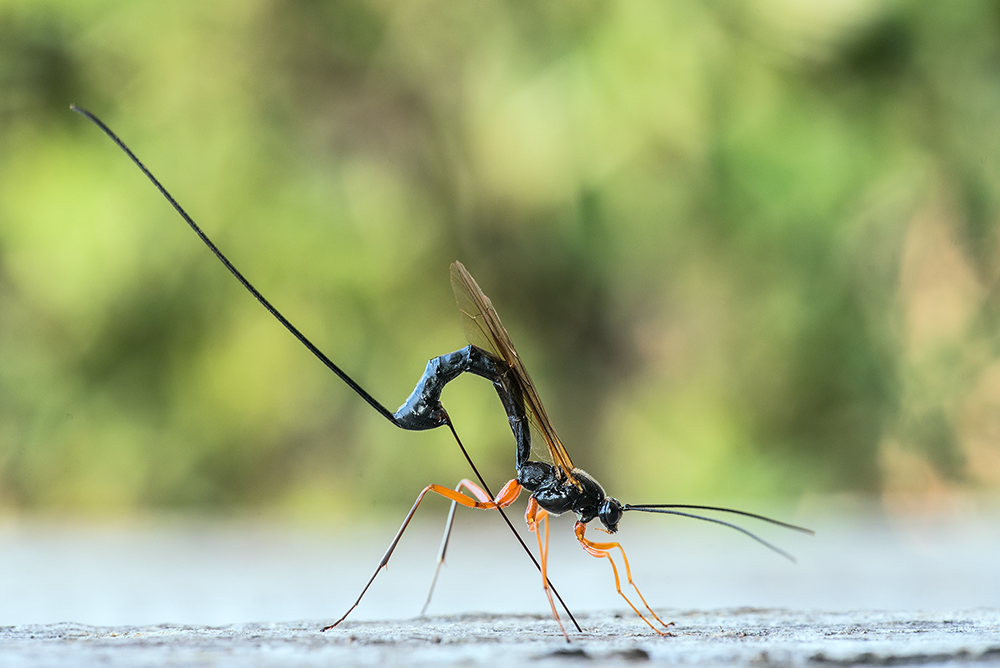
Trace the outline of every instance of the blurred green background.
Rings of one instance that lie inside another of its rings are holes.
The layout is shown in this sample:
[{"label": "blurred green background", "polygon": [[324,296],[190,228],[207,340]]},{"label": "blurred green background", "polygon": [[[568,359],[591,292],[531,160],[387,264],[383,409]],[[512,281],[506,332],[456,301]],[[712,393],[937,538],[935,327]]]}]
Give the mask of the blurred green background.
[{"label": "blurred green background", "polygon": [[[126,158],[68,104],[87,106],[115,129],[258,288],[336,362],[392,410],[408,396],[427,359],[465,345],[448,278],[448,263],[461,258],[499,310],[575,463],[601,478],[609,492],[631,502],[690,502],[853,493],[934,500],[957,491],[1000,490],[1000,246],[1000,6],[995,2],[829,0],[482,2],[0,0],[0,509],[111,513],[148,509],[245,510],[349,518],[407,505],[426,482],[452,484],[469,472],[446,431],[407,433],[393,428],[316,361],[242,290]],[[473,456],[496,488],[513,474],[513,439],[490,383],[469,376],[448,386],[444,401]]]}]

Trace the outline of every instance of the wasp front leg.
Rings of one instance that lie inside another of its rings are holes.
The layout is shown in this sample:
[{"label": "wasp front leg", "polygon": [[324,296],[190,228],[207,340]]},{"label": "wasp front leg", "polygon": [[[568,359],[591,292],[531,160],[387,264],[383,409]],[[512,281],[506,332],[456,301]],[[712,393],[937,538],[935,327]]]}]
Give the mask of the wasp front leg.
[{"label": "wasp front leg", "polygon": [[613,570],[617,591],[639,617],[659,635],[669,635],[654,626],[639,610],[622,591],[618,569],[610,551],[614,549],[619,549],[625,566],[628,583],[633,587],[649,614],[665,628],[669,628],[674,623],[664,623],[650,607],[632,579],[629,563],[624,550],[618,542],[594,542],[585,538],[586,524],[578,521],[575,525],[574,532],[583,549],[593,556],[608,559]]}]

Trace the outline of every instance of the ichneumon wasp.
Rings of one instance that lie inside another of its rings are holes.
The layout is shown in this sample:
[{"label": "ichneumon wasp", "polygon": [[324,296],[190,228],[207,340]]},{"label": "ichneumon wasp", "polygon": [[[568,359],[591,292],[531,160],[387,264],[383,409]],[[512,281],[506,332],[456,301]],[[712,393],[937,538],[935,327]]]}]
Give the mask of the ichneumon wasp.
[{"label": "ichneumon wasp", "polygon": [[[582,629],[547,577],[548,545],[548,516],[572,512],[578,517],[573,531],[582,548],[592,556],[609,559],[618,592],[636,614],[658,634],[665,635],[622,590],[615,552],[620,555],[627,579],[650,617],[664,629],[669,628],[652,610],[633,581],[628,560],[620,543],[591,541],[585,535],[588,523],[599,518],[604,533],[615,534],[624,512],[633,511],[670,514],[719,524],[737,530],[790,559],[788,554],[739,525],[688,511],[728,512],[812,535],[813,531],[749,512],[710,506],[682,504],[627,504],[607,495],[595,478],[575,466],[558,436],[528,374],[489,299],[460,261],[451,264],[451,281],[469,345],[457,351],[431,359],[411,395],[395,413],[387,409],[323,353],[289,321],[236,269],[139,159],[102,121],[86,110],[72,105],[71,109],[94,123],[134,162],[225,267],[303,345],[379,413],[398,428],[421,431],[447,425],[479,482],[463,480],[453,489],[432,483],[421,491],[375,571],[352,606],[339,620],[321,630],[334,629],[354,610],[389,559],[425,495],[431,491],[452,501],[428,600],[428,604],[446,551],[456,506],[498,510],[542,576],[543,586],[554,618],[568,641],[553,596],[557,598],[578,631]],[[463,445],[440,398],[445,385],[467,371],[492,381],[507,415],[516,443],[516,477],[505,484],[498,495],[494,496]],[[537,561],[503,510],[517,499],[523,489],[530,493],[525,517],[529,530],[537,536],[539,554]],[[532,429],[544,440],[551,463],[531,460]]]}]

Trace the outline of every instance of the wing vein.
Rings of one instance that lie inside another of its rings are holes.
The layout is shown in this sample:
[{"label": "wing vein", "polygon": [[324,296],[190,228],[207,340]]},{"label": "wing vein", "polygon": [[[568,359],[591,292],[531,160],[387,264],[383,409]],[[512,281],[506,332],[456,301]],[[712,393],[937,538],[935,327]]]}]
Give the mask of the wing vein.
[{"label": "wing vein", "polygon": [[552,460],[566,478],[574,481],[572,461],[550,420],[532,382],[492,304],[471,275],[461,263],[457,261],[451,265],[452,284],[458,307],[463,316],[463,329],[469,343],[493,354],[507,364],[524,398],[525,408],[529,418],[545,442]]}]

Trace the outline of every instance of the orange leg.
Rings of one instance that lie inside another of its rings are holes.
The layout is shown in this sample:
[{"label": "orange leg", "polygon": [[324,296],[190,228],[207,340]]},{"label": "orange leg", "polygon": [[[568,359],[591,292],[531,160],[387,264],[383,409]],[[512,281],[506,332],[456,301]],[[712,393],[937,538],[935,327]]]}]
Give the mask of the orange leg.
[{"label": "orange leg", "polygon": [[656,632],[660,635],[668,635],[654,626],[639,610],[622,591],[620,584],[620,579],[618,570],[610,551],[614,549],[619,549],[625,566],[628,583],[632,586],[650,615],[665,628],[674,625],[664,623],[650,607],[633,581],[627,557],[624,550],[618,542],[594,542],[585,538],[586,525],[577,521],[574,531],[577,538],[584,550],[593,556],[600,558],[607,558],[613,570],[617,591],[639,617]]},{"label": "orange leg", "polygon": [[[525,517],[529,531],[535,533],[538,540],[540,564],[544,590],[550,604],[553,616],[568,643],[569,637],[562,623],[556,608],[551,591],[548,584],[547,571],[547,555],[549,539],[549,531],[548,512],[541,508],[533,496],[529,500]],[[539,523],[544,525],[544,541],[538,527]]]},{"label": "orange leg", "polygon": [[[437,563],[426,600],[420,614],[423,616],[429,606],[441,569],[445,562],[446,552],[449,544],[458,502],[452,501],[447,518],[437,558]],[[456,487],[454,491],[461,491],[464,487],[481,502],[489,502],[490,498],[484,490],[468,479],[462,479]]]},{"label": "orange leg", "polygon": [[[428,485],[421,491],[372,576],[355,602],[342,617],[332,624],[323,628],[322,631],[332,629],[341,623],[357,606],[382,568],[386,566],[403,533],[407,527],[424,497],[429,492],[433,492],[469,508],[484,509],[504,508],[513,503],[517,498],[522,488],[515,479],[508,482],[503,488],[494,501],[484,500],[476,500],[465,495],[458,491],[435,484]],[[470,482],[470,490],[477,496],[483,491]],[[482,496],[487,497],[483,492]],[[460,483],[459,487],[464,486]]]}]

